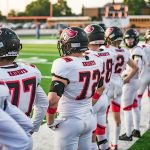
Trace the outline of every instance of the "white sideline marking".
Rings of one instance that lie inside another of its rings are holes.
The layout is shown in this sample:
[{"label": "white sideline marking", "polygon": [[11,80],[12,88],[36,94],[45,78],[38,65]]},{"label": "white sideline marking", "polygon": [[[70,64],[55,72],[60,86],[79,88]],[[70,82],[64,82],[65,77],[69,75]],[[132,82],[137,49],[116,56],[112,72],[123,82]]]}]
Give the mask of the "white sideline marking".
[{"label": "white sideline marking", "polygon": [[42,78],[47,79],[49,79],[53,77],[51,76],[42,76]]},{"label": "white sideline marking", "polygon": [[29,56],[33,56],[31,55],[36,56],[47,56],[45,57],[50,56],[48,57],[53,56],[59,56],[59,54],[46,54],[48,53],[44,54],[34,53],[20,53],[20,56],[25,56],[23,55]]}]

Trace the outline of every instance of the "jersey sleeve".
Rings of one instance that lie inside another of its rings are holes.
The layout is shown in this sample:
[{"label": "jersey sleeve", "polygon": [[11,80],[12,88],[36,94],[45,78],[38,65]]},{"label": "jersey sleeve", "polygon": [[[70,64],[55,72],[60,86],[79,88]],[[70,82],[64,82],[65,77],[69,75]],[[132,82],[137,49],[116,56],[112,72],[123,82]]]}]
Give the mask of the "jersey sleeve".
[{"label": "jersey sleeve", "polygon": [[9,100],[10,96],[8,87],[6,85],[2,84],[0,84],[0,109],[4,109],[5,105],[4,107],[5,104],[4,103],[5,100]]},{"label": "jersey sleeve", "polygon": [[34,68],[36,69],[37,81],[39,85],[41,83],[41,79],[42,77],[41,72],[37,69],[39,68]]},{"label": "jersey sleeve", "polygon": [[135,47],[132,55],[134,56],[138,56],[142,58],[143,56],[143,49],[142,48],[138,46],[139,47]]},{"label": "jersey sleeve", "polygon": [[68,81],[69,83],[69,75],[70,69],[69,65],[70,67],[69,62],[65,62],[64,60],[60,58],[61,59],[56,59],[53,63],[51,71],[52,76],[56,76],[57,77]]},{"label": "jersey sleeve", "polygon": [[44,115],[45,116],[48,105],[48,98],[43,89],[39,86],[38,85],[36,92],[36,97],[34,105],[33,118],[32,116],[33,128],[34,132],[37,132],[38,131],[43,119],[44,119]]}]

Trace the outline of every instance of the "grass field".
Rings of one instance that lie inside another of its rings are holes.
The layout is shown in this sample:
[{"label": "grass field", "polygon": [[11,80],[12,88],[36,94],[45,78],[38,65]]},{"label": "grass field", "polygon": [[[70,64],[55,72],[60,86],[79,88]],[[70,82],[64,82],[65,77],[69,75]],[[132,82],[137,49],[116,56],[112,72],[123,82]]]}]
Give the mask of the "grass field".
[{"label": "grass field", "polygon": [[[49,45],[43,44],[39,45],[35,44],[30,45],[28,44],[24,44],[19,57],[18,61],[25,61],[28,63],[32,63],[36,65],[41,72],[42,74],[42,80],[41,85],[45,91],[47,93],[48,93],[50,81],[51,81],[51,77],[50,72],[53,60],[54,60],[59,57],[58,50],[56,49],[56,45]],[[149,150],[150,148],[150,131],[147,131],[142,137],[142,138],[135,143],[129,150]]]},{"label": "grass field", "polygon": [[48,93],[50,81],[51,79],[50,73],[51,67],[53,60],[59,57],[58,51],[56,49],[56,45],[44,45],[46,44],[40,45],[31,45],[25,44],[22,49],[18,61],[26,61],[27,63],[31,63],[35,64],[40,71],[41,71],[42,75],[42,80],[41,85],[45,91],[47,93]]}]

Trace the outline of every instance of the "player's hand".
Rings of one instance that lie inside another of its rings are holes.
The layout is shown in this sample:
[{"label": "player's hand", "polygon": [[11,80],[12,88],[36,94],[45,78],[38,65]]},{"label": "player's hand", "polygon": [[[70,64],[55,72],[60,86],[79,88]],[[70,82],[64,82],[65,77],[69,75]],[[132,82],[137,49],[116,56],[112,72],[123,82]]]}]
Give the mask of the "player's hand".
[{"label": "player's hand", "polygon": [[46,125],[51,129],[54,130],[60,127],[58,126],[67,119],[63,118],[61,119],[55,119],[53,123],[51,124]]}]

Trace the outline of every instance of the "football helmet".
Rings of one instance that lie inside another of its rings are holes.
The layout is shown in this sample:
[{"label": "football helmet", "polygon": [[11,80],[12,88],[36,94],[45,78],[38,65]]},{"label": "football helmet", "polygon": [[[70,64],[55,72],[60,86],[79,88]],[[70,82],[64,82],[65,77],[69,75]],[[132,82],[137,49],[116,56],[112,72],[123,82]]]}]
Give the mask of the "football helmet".
[{"label": "football helmet", "polygon": [[12,30],[8,28],[5,28],[1,27],[0,30],[0,57],[7,57],[14,56],[18,56],[19,52],[22,48],[22,43],[21,45],[20,40],[16,33]]},{"label": "football helmet", "polygon": [[133,29],[127,29],[129,30],[125,31],[123,39],[125,44],[128,48],[132,48],[138,44],[139,40],[139,32],[138,34],[137,30]]},{"label": "football helmet", "polygon": [[64,29],[60,36],[60,38],[57,44],[57,48],[58,48],[60,55],[60,56],[64,56],[68,55],[72,53],[83,52],[87,50],[88,48],[88,38],[86,33],[82,28],[76,27],[69,27],[65,29]]},{"label": "football helmet", "polygon": [[117,41],[122,41],[123,39],[123,34],[120,28],[113,26],[115,27],[110,27],[106,29],[105,34],[105,39],[106,41],[111,43]]},{"label": "football helmet", "polygon": [[150,39],[150,29],[147,29],[145,35],[145,40],[148,41],[146,40]]},{"label": "football helmet", "polygon": [[89,44],[95,44],[104,45],[105,41],[104,36],[104,30],[100,26],[95,24],[91,24],[91,25],[86,26],[84,30],[87,34],[89,40]]},{"label": "football helmet", "polygon": [[106,25],[103,23],[102,23],[98,24],[98,25],[103,28],[104,31],[106,31]]}]

